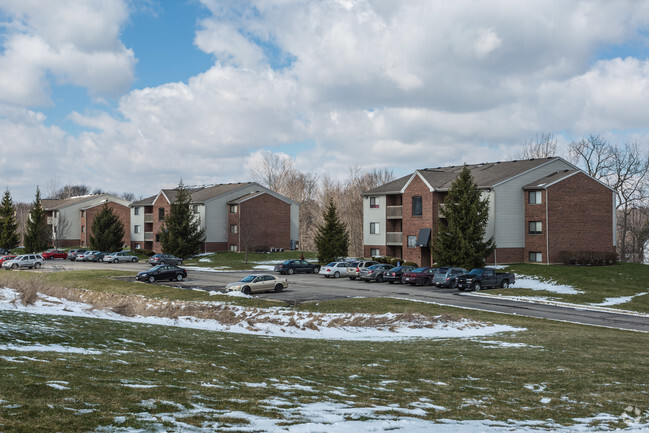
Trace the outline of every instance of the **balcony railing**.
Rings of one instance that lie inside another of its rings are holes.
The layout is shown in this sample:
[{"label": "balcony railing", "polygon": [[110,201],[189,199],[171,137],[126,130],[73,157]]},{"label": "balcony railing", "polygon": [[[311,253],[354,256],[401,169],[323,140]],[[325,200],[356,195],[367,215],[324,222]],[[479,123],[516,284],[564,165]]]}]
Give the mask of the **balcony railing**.
[{"label": "balcony railing", "polygon": [[145,213],[144,216],[144,222],[147,223],[152,223],[153,221],[153,213]]},{"label": "balcony railing", "polygon": [[398,206],[387,206],[386,209],[386,218],[389,219],[401,219],[402,217],[402,206],[400,205]]},{"label": "balcony railing", "polygon": [[389,245],[402,245],[402,232],[386,232],[386,244]]},{"label": "balcony railing", "polygon": [[154,233],[152,232],[145,232],[144,235],[144,240],[147,241],[152,241],[154,238]]}]

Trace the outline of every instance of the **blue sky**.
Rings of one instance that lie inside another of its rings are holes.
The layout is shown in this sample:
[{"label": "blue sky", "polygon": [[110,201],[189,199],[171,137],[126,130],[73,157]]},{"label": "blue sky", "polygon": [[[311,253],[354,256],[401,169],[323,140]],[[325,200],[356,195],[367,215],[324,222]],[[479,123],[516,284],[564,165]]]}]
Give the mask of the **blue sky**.
[{"label": "blue sky", "polygon": [[343,181],[351,168],[388,169],[400,176],[422,167],[513,159],[537,133],[555,133],[559,155],[567,157],[568,142],[597,133],[618,144],[633,139],[647,149],[649,90],[648,37],[649,5],[632,1],[530,1],[523,4],[494,0],[476,4],[470,0],[389,2],[382,0],[273,0],[245,1],[187,0],[172,3],[153,0],[71,0],[63,4],[33,0],[0,0],[0,178],[16,201],[31,201],[37,185],[45,191],[56,185],[76,184],[144,197],[183,180],[188,184],[250,181],[250,170],[269,152],[291,160],[298,170]]}]

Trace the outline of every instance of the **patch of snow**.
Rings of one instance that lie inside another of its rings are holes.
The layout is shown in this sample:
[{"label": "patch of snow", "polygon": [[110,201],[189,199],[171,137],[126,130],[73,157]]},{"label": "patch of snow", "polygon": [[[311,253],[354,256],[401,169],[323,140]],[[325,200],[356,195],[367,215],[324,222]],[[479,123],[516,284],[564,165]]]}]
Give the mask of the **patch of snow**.
[{"label": "patch of snow", "polygon": [[71,389],[67,386],[64,386],[69,384],[68,382],[64,381],[49,381],[45,384],[48,385],[48,386],[58,390],[64,390]]},{"label": "patch of snow", "polygon": [[641,296],[648,295],[649,291],[644,292],[629,296],[618,297],[614,297],[606,298],[603,302],[599,303],[595,303],[589,304],[595,306],[609,306],[623,304],[630,302],[633,298]]},{"label": "patch of snow", "polygon": [[516,275],[516,282],[515,284],[516,288],[524,288],[536,291],[547,291],[560,294],[580,294],[584,292],[571,286],[559,284],[555,281],[551,280],[542,280],[539,278],[533,276],[521,275]]},{"label": "patch of snow", "polygon": [[0,347],[0,351],[13,351],[36,352],[55,352],[62,353],[85,354],[93,355],[102,354],[102,352],[97,350],[66,346],[58,344],[51,344],[47,345],[41,344],[24,345],[10,344],[2,344]]}]

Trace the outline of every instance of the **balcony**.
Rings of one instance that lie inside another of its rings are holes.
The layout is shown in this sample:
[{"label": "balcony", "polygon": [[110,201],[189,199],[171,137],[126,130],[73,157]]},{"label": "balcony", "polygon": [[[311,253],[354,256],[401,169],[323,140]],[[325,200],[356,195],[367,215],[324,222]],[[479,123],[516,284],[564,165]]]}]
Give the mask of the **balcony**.
[{"label": "balcony", "polygon": [[154,237],[154,233],[152,232],[145,232],[144,235],[144,240],[147,241],[153,241]]},{"label": "balcony", "polygon": [[153,213],[145,213],[144,216],[144,222],[147,223],[153,223]]},{"label": "balcony", "polygon": [[389,219],[401,219],[402,217],[402,205],[397,205],[399,206],[386,206],[386,218]]},{"label": "balcony", "polygon": [[386,232],[386,245],[402,245],[402,232]]}]

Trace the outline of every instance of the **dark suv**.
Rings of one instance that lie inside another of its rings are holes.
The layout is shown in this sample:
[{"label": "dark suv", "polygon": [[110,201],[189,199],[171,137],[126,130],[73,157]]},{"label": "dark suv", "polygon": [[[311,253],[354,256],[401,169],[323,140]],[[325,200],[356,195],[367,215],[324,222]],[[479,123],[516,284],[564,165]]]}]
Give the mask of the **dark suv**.
[{"label": "dark suv", "polygon": [[287,260],[282,263],[275,265],[274,270],[275,272],[279,272],[281,274],[287,274],[291,275],[295,273],[311,273],[315,274],[319,273],[320,269],[320,265],[316,264],[310,263],[304,260]]}]

